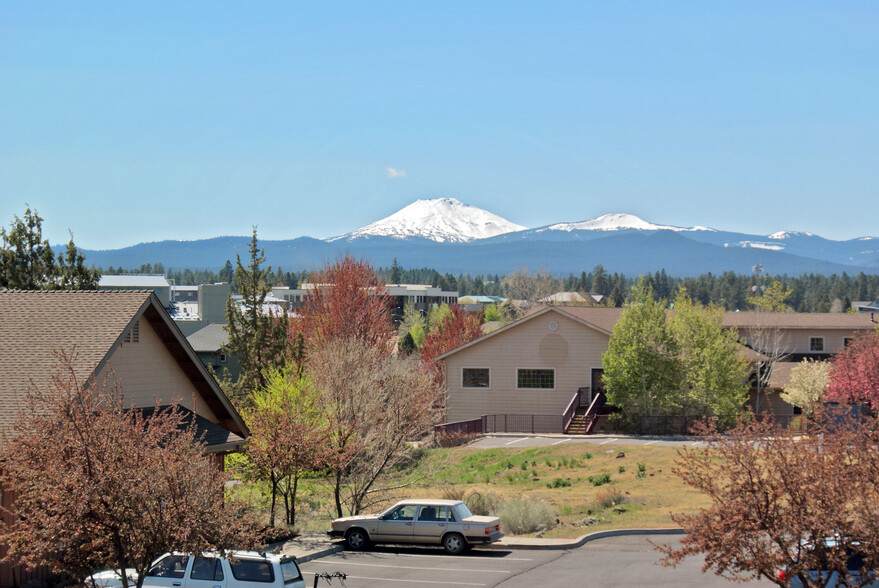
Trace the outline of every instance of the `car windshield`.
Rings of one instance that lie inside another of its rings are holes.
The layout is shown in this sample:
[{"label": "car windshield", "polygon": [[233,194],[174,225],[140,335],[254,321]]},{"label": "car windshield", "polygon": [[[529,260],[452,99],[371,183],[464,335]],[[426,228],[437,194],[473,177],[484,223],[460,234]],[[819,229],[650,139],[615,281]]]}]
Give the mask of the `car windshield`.
[{"label": "car windshield", "polygon": [[469,509],[466,504],[462,502],[455,505],[455,509],[456,509],[460,518],[463,519],[473,516],[472,512]]}]

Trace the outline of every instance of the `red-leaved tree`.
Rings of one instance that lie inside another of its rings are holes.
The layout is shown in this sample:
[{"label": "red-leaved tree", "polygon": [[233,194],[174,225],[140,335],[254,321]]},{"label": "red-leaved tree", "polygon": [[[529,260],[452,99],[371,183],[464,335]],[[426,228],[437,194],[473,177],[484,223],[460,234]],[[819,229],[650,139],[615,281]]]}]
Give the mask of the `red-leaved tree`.
[{"label": "red-leaved tree", "polygon": [[310,276],[312,287],[305,296],[301,317],[290,331],[294,333],[301,330],[309,349],[319,349],[334,340],[358,340],[370,347],[392,350],[391,342],[394,336],[391,315],[391,299],[385,291],[385,284],[376,275],[369,263],[347,255],[333,263],[329,263],[320,271]]},{"label": "red-leaved tree", "polygon": [[421,364],[434,378],[440,384],[445,383],[444,365],[435,359],[439,356],[481,336],[482,312],[468,312],[457,305],[452,305],[449,314],[444,316],[440,323],[429,332],[419,350]]},{"label": "red-leaved tree", "polygon": [[869,404],[872,409],[879,409],[879,333],[874,332],[856,339],[837,354],[832,361],[832,367],[829,380],[824,397],[826,401],[845,403],[855,403],[864,402]]},{"label": "red-leaved tree", "polygon": [[[879,485],[879,456],[874,449],[879,441],[879,423],[874,417],[852,418],[846,410],[817,410],[807,436],[767,421],[742,420],[737,427],[721,434],[711,425],[699,429],[708,446],[682,448],[673,471],[688,485],[704,493],[712,503],[694,515],[672,515],[673,520],[687,532],[679,546],[658,546],[666,555],[662,563],[673,566],[689,556],[704,557],[703,572],[711,571],[733,581],[766,580],[786,587],[796,577],[802,586],[825,586],[828,577],[812,576],[810,570],[827,570],[839,573],[838,585],[853,586],[871,585],[875,579],[871,571],[879,568]],[[866,555],[857,574],[851,575],[846,563],[852,552],[862,551]]]},{"label": "red-leaved tree", "polygon": [[66,571],[82,583],[89,573],[101,568],[136,569],[140,587],[151,561],[171,549],[192,553],[204,551],[252,547],[255,540],[254,527],[224,502],[224,475],[213,460],[203,454],[204,446],[192,426],[186,426],[186,415],[176,406],[154,407],[151,414],[125,406],[121,389],[105,382],[81,381],[75,368],[76,354],[58,353],[59,369],[46,386],[31,385],[21,405],[21,411],[12,428],[3,435],[0,453],[2,488],[14,496],[11,522],[0,527],[0,541],[9,547],[5,561],[33,566],[49,565],[57,571]]}]

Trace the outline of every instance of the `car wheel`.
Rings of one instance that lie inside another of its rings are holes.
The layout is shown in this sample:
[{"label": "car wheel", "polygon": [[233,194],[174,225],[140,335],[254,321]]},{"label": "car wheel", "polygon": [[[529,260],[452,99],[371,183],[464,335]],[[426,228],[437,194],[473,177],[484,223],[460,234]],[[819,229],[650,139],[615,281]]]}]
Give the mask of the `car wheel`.
[{"label": "car wheel", "polygon": [[467,548],[467,544],[463,536],[457,533],[448,533],[443,539],[443,547],[447,554],[456,555],[463,553]]},{"label": "car wheel", "polygon": [[369,540],[366,532],[361,529],[356,528],[350,529],[346,532],[345,537],[346,546],[350,549],[356,551],[364,549],[368,546]]}]

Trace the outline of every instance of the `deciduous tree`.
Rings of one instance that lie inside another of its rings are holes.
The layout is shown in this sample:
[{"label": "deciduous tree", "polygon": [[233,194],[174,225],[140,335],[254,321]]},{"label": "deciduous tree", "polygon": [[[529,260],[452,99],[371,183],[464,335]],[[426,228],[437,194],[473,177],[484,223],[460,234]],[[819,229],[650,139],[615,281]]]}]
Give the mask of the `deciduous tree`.
[{"label": "deciduous tree", "polygon": [[329,462],[333,475],[333,490],[337,516],[343,516],[343,503],[353,515],[377,500],[372,497],[380,496],[385,489],[379,484],[383,475],[406,456],[406,442],[424,436],[430,421],[430,409],[440,391],[432,379],[407,360],[399,360],[388,357],[385,351],[355,338],[336,338],[314,352],[309,363],[309,371],[316,389],[321,393],[319,407],[328,426],[330,455]]},{"label": "deciduous tree", "polygon": [[[838,572],[849,587],[873,582],[874,578],[865,572],[879,567],[879,551],[873,548],[879,541],[879,465],[875,449],[879,440],[879,423],[872,417],[861,420],[816,412],[816,424],[806,437],[775,426],[771,421],[746,421],[722,435],[710,424],[698,431],[708,443],[706,448],[682,448],[674,472],[690,486],[706,494],[712,505],[693,515],[673,515],[673,519],[687,532],[680,548],[659,547],[666,555],[663,564],[674,565],[689,556],[705,556],[704,572],[710,570],[729,579],[742,581],[762,578],[784,587],[794,575],[806,586],[824,586],[826,578],[816,583],[807,571],[823,569]],[[859,578],[851,576],[845,562],[852,550],[867,553]],[[787,577],[778,576],[784,566]]]},{"label": "deciduous tree", "polygon": [[678,360],[679,348],[666,322],[665,302],[654,300],[652,289],[644,279],[632,290],[632,295],[617,323],[610,338],[607,351],[602,355],[603,381],[609,403],[626,409],[624,415],[646,430],[650,427],[652,418],[672,413],[679,405],[680,368]]},{"label": "deciduous tree", "polygon": [[829,381],[827,385],[825,400],[843,403],[854,403],[863,402],[868,404],[874,410],[879,408],[879,333],[874,332],[867,335],[857,338],[842,350],[833,358]]},{"label": "deciduous tree", "polygon": [[420,358],[421,364],[440,386],[444,381],[444,364],[436,360],[437,357],[477,338],[482,335],[482,312],[469,312],[457,305],[453,305],[449,310],[431,329],[420,348]]},{"label": "deciduous tree", "polygon": [[14,493],[14,518],[0,529],[0,541],[10,547],[5,560],[33,566],[46,565],[66,571],[82,582],[88,573],[100,568],[137,569],[141,586],[146,569],[157,556],[172,549],[193,553],[208,550],[246,547],[254,538],[246,522],[224,503],[224,476],[203,452],[204,445],[176,406],[155,409],[150,417],[134,407],[126,407],[121,389],[108,386],[107,382],[81,381],[77,375],[75,354],[59,354],[59,370],[46,386],[31,385],[14,426],[3,437],[0,454],[3,465],[0,481],[5,491]]},{"label": "deciduous tree", "polygon": [[786,402],[801,409],[804,414],[811,415],[820,403],[830,379],[831,362],[825,361],[816,361],[808,359],[791,368],[789,385],[785,386],[780,396]]},{"label": "deciduous tree", "polygon": [[392,351],[392,342],[394,335],[390,312],[391,300],[385,291],[384,284],[376,275],[369,263],[347,255],[333,263],[329,263],[320,271],[310,277],[312,287],[305,296],[299,326],[310,349],[319,349],[336,339],[362,341],[368,346],[384,349],[387,354]]},{"label": "deciduous tree", "polygon": [[297,492],[300,477],[309,471],[323,468],[326,462],[328,441],[326,428],[318,407],[319,397],[309,380],[299,375],[298,367],[294,363],[283,369],[273,369],[268,374],[265,388],[257,389],[253,396],[252,406],[246,409],[243,413],[251,433],[246,452],[252,461],[252,477],[269,481],[271,488],[270,527],[275,525],[277,496],[283,497],[286,512],[285,521],[287,525],[295,525]]},{"label": "deciduous tree", "polygon": [[681,403],[693,414],[713,414],[725,425],[733,425],[747,398],[749,368],[735,329],[722,328],[723,309],[713,306],[704,306],[691,300],[686,290],[682,288],[675,299],[673,312],[669,317],[669,328],[679,350]]}]

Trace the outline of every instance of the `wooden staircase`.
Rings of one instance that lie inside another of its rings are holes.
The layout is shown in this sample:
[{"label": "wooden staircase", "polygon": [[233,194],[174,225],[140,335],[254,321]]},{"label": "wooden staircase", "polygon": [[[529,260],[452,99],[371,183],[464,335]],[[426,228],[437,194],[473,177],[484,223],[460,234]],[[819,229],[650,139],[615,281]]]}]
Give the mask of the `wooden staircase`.
[{"label": "wooden staircase", "polygon": [[572,435],[585,435],[587,427],[586,416],[587,408],[583,407],[577,409],[572,419],[570,424],[565,432]]},{"label": "wooden staircase", "polygon": [[608,408],[606,405],[606,396],[603,392],[599,391],[595,395],[591,403],[588,408],[578,407],[573,416],[569,425],[565,431],[566,434],[574,434],[587,435],[593,432],[599,416],[606,413]]}]

